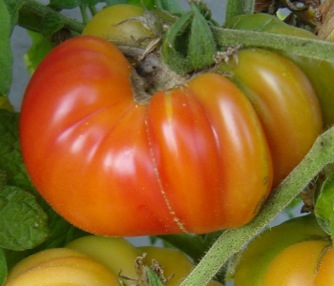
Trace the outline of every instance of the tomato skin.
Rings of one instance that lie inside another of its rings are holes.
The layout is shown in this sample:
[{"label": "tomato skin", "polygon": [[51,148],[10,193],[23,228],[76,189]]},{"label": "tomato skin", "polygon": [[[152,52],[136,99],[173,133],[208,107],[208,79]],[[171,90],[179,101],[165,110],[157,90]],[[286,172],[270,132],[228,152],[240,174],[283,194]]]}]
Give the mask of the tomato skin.
[{"label": "tomato skin", "polygon": [[140,22],[138,18],[143,17],[144,9],[139,6],[124,4],[115,5],[109,6],[100,11],[88,22],[83,31],[83,35],[88,35],[99,36],[115,43],[124,44],[130,44],[133,46],[143,47],[147,45],[147,40],[153,39],[154,35],[150,29]]},{"label": "tomato skin", "polygon": [[[23,157],[34,185],[53,208],[73,224],[87,231],[98,234],[124,236],[189,232],[200,233],[213,231],[228,227],[238,227],[252,219],[269,193],[272,179],[272,163],[261,125],[249,103],[236,87],[226,79],[216,83],[214,99],[203,99],[203,83],[199,89],[196,84],[204,79],[200,76],[190,83],[188,87],[180,87],[154,95],[148,104],[139,104],[133,98],[130,80],[131,67],[123,55],[111,43],[96,37],[82,36],[70,40],[55,48],[37,69],[29,84],[22,105],[20,125],[20,135]],[[209,114],[218,112],[213,103],[223,97],[235,105],[239,121],[235,122],[231,134],[219,134],[220,130],[225,130],[235,116],[226,117],[216,114],[212,122],[207,118]],[[224,150],[225,141],[234,148],[233,152]],[[248,160],[236,154],[238,152],[251,156]],[[238,187],[238,192],[224,187],[232,185]],[[230,87],[230,93],[221,95],[226,86]],[[252,165],[242,166],[245,160],[251,161]],[[205,76],[210,78],[223,77],[213,74]],[[164,134],[167,129],[174,132]],[[221,158],[227,161],[221,164]],[[243,160],[238,163],[231,160]]]},{"label": "tomato skin", "polygon": [[238,61],[230,63],[228,67],[224,66],[222,68],[233,74],[232,78],[245,93],[253,105],[260,119],[266,134],[273,160],[274,168],[274,181],[273,185],[277,186],[304,157],[313,144],[316,138],[322,131],[322,116],[320,106],[317,97],[311,84],[308,79],[304,74],[297,66],[287,59],[279,55],[269,51],[260,49],[246,49],[238,52]]},{"label": "tomato skin", "polygon": [[[314,251],[313,255],[309,252],[321,249],[324,242],[325,246],[329,245],[328,235],[320,228],[314,215],[305,215],[307,216],[296,217],[265,231],[250,242],[240,256],[234,277],[234,286],[254,286],[275,285],[286,286],[291,285],[282,283],[282,279],[288,279],[288,275],[283,275],[283,268],[285,273],[290,272],[290,278],[296,276],[297,266],[292,268],[292,265],[305,265],[299,268],[300,278],[310,275],[314,275],[312,267],[314,266],[315,260],[319,261],[319,256]],[[294,250],[294,246],[311,241],[313,242],[312,246],[301,246],[304,250]],[[290,284],[293,285],[308,285],[302,283]],[[273,284],[280,280],[282,284]],[[306,271],[306,268],[311,269],[311,273]],[[306,259],[301,257],[304,255],[308,256]],[[300,259],[300,263],[297,263],[296,259]],[[283,254],[286,250],[287,256]]]},{"label": "tomato skin", "polygon": [[[334,105],[334,97],[332,94],[332,80],[334,76],[334,62],[323,61],[295,55],[288,52],[284,52],[283,55],[293,61],[296,65],[300,67],[305,74],[309,79],[318,97],[323,117],[324,127],[327,128],[334,124],[334,115],[333,111]],[[307,38],[316,38],[318,37],[309,31],[286,24],[274,16],[268,14],[256,13],[258,14],[241,15],[230,19],[225,23],[225,27],[235,29],[259,31],[280,34],[289,35]]]},{"label": "tomato skin", "polygon": [[[330,241],[320,241],[322,240],[314,241],[304,241],[293,245],[285,249],[275,257],[269,266],[265,276],[264,274],[263,286],[284,286],[303,285],[307,286],[322,285],[333,285],[327,281],[328,277],[324,277],[327,283],[323,284],[315,283],[317,276],[322,274],[316,272],[319,264],[321,269],[322,262],[322,255],[326,252],[326,248],[330,247]],[[324,280],[322,276],[319,280]],[[333,276],[332,272],[329,276]]]}]

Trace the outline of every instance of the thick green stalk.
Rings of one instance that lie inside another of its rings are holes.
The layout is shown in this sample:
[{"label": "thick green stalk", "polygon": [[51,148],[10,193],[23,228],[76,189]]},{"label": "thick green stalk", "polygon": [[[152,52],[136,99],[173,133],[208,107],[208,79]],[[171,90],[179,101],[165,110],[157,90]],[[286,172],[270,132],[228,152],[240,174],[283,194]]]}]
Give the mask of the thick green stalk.
[{"label": "thick green stalk", "polygon": [[264,32],[228,29],[225,29],[213,27],[212,29],[218,45],[222,49],[229,46],[236,46],[240,45],[244,48],[251,47],[259,47],[269,49],[273,49],[281,51],[287,51],[292,54],[305,57],[334,62],[334,43],[312,38],[305,38],[288,35],[276,34]]},{"label": "thick green stalk", "polygon": [[183,282],[180,286],[185,286],[206,285],[216,274],[232,255],[236,254],[252,238],[256,235],[274,219],[276,215],[282,211],[307,185],[326,165],[334,162],[334,126],[320,135],[309,152],[302,161],[288,176],[275,191],[273,195],[269,199],[258,216],[250,223],[243,227],[226,231],[219,237],[215,243],[187,278]]},{"label": "thick green stalk", "polygon": [[84,25],[78,21],[61,14],[47,6],[44,5],[36,1],[32,0],[26,0],[23,5],[19,11],[19,15],[18,24],[23,27],[36,32],[43,32],[43,22],[51,18],[57,19],[61,25],[63,27],[77,34],[81,34],[83,29]]}]

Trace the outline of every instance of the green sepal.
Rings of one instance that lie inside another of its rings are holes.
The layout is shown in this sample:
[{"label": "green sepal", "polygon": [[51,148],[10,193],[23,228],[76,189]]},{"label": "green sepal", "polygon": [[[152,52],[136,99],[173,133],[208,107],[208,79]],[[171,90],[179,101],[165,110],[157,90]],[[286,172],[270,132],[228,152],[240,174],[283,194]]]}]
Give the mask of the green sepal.
[{"label": "green sepal", "polygon": [[330,173],[327,178],[323,184],[319,194],[316,200],[314,210],[315,215],[319,224],[323,229],[326,232],[331,235],[332,239],[334,238],[334,174]]},{"label": "green sepal", "polygon": [[217,49],[213,34],[209,25],[206,19],[202,14],[196,4],[191,5],[194,16],[191,25],[191,31],[189,39],[188,48],[188,58],[190,65],[193,70],[198,70],[209,67],[214,64],[214,56],[217,51]]},{"label": "green sepal", "polygon": [[202,13],[203,10],[195,3],[191,3],[191,10],[178,18],[165,35],[162,45],[162,56],[164,61],[172,70],[181,75],[204,69],[214,64],[214,56],[217,50],[215,40],[211,28],[212,23]]},{"label": "green sepal", "polygon": [[180,74],[185,74],[192,70],[187,60],[186,52],[187,50],[187,45],[185,37],[188,38],[191,23],[193,16],[193,12],[189,12],[184,14],[179,18],[176,21],[170,28],[166,34],[164,40],[162,44],[162,54],[164,61],[171,69]]}]

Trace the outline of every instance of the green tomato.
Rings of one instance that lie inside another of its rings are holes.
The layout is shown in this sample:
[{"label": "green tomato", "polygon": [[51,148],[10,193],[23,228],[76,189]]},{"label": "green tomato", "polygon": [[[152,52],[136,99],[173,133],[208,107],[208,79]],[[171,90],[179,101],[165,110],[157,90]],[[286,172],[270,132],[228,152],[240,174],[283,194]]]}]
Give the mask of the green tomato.
[{"label": "green tomato", "polygon": [[109,269],[88,256],[74,250],[63,248],[57,248],[53,249],[48,249],[29,256],[15,265],[8,275],[5,286],[24,286],[22,285],[37,286],[43,285],[54,286],[64,285],[79,286],[87,285],[94,286],[118,286],[119,284],[116,277]]},{"label": "green tomato", "polygon": [[[264,281],[271,264],[281,252],[294,244],[309,240],[318,240],[316,241],[326,240],[328,237],[324,231],[319,227],[314,216],[308,215],[289,220],[277,226],[267,230],[250,242],[250,243],[241,254],[239,263],[236,269],[235,276],[235,286],[254,286],[275,285],[273,284],[265,284]],[[291,285],[293,284],[278,284],[284,286]],[[293,269],[291,260],[289,267]],[[306,285],[301,283],[292,285]]]},{"label": "green tomato", "polygon": [[143,19],[144,9],[138,6],[125,4],[108,6],[95,15],[88,23],[84,29],[83,34],[97,36],[104,38],[117,44],[143,47],[147,45],[147,40],[152,40],[155,36],[145,23],[143,23]]},{"label": "green tomato", "polygon": [[[300,67],[309,79],[318,97],[322,112],[324,124],[324,127],[328,127],[334,124],[334,97],[332,92],[333,88],[334,68],[334,63],[299,56],[289,53],[284,53],[284,55]],[[305,38],[316,39],[317,37],[309,31],[286,24],[274,16],[258,13],[260,14],[244,15],[238,16],[230,19],[225,23],[225,27],[233,29],[259,31],[271,33],[282,34],[301,37]]]}]

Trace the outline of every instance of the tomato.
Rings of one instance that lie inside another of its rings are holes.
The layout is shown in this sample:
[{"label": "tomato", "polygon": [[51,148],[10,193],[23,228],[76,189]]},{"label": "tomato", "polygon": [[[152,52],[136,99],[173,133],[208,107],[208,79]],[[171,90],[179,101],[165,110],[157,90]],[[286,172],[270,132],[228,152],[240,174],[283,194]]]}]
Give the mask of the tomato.
[{"label": "tomato", "polygon": [[203,233],[225,228],[240,226],[250,221],[256,214],[270,192],[272,177],[272,162],[261,124],[250,103],[234,84],[222,76],[211,73],[199,75],[186,84],[154,94],[147,103],[134,101],[130,78],[132,69],[125,57],[114,45],[100,38],[89,36],[81,36],[67,41],[55,48],[38,67],[29,84],[23,100],[20,121],[20,139],[24,161],[30,176],[37,189],[53,208],[74,225],[93,233],[108,235],[124,236],[189,232]]},{"label": "tomato", "polygon": [[277,286],[302,285],[308,286],[333,285],[334,280],[332,271],[334,264],[334,250],[330,247],[330,242],[318,240],[319,241],[306,241],[295,244],[285,249],[275,257],[269,266],[264,278],[263,285]]},{"label": "tomato", "polygon": [[[319,284],[312,284],[317,271],[319,270],[317,266],[323,258],[322,256],[330,247],[330,242],[327,235],[319,226],[313,214],[294,218],[265,231],[253,240],[249,244],[242,253],[235,273],[234,280],[235,286],[256,286],[275,285],[279,286],[300,285],[317,285]],[[327,277],[323,276],[327,282],[319,285],[330,285],[330,278],[328,274]],[[320,265],[322,266],[325,272],[329,264],[327,262]],[[329,257],[333,255],[328,251]],[[320,275],[318,279],[322,279]]]},{"label": "tomato", "polygon": [[69,285],[78,286],[82,285],[103,286],[115,286],[120,285],[117,280],[116,276],[109,271],[109,269],[88,256],[76,251],[64,248],[57,248],[53,249],[48,249],[29,256],[18,263],[9,273],[4,286],[16,286],[29,285],[33,286],[42,285],[48,285],[52,286],[63,285]]},{"label": "tomato", "polygon": [[266,50],[258,49],[247,49],[238,51],[237,60],[231,59],[228,65],[223,65],[220,67],[230,74],[232,79],[246,94],[256,110],[260,119],[266,134],[273,160],[274,168],[274,186],[278,185],[303,158],[311,147],[315,139],[322,132],[322,116],[321,111],[317,97],[311,84],[308,79],[300,69],[290,61],[282,56]]},{"label": "tomato", "polygon": [[[324,123],[324,127],[327,128],[334,124],[334,97],[332,93],[332,80],[334,76],[334,62],[323,61],[294,55],[288,52],[282,53],[300,67],[309,79],[318,97],[321,108]],[[258,13],[256,14],[244,15],[233,17],[224,24],[228,28],[259,31],[273,33],[309,38],[318,38],[312,33],[303,29],[288,25],[272,15]]]},{"label": "tomato", "polygon": [[126,4],[119,4],[110,6],[109,6],[100,11],[88,22],[83,31],[83,35],[93,35],[101,37],[118,44],[129,45],[139,47],[145,47],[148,40],[152,40],[155,36],[143,19],[144,9],[138,6]]}]

